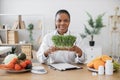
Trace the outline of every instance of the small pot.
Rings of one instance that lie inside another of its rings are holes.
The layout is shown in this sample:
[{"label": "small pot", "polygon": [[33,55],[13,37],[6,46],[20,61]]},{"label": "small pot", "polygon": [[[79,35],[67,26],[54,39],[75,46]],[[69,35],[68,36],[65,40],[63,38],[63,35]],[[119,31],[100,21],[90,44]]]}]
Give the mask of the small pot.
[{"label": "small pot", "polygon": [[95,44],[95,41],[89,41],[89,45],[92,46],[96,45]]}]

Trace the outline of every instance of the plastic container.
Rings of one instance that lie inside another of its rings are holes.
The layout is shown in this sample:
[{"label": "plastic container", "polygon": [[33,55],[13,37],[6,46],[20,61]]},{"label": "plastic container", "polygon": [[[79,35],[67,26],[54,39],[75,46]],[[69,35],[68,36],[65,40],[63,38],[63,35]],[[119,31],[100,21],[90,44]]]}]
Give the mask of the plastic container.
[{"label": "plastic container", "polygon": [[99,66],[98,70],[98,74],[101,75],[105,74],[104,73],[104,66]]},{"label": "plastic container", "polygon": [[108,75],[113,75],[113,65],[112,60],[107,60],[105,66],[105,74]]}]

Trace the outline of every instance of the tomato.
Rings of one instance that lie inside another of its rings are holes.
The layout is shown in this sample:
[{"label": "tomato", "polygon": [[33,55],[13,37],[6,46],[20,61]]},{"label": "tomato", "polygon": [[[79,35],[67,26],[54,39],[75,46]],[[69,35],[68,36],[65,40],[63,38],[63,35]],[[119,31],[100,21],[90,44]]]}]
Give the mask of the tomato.
[{"label": "tomato", "polygon": [[22,68],[19,64],[15,64],[15,70],[21,70]]},{"label": "tomato", "polygon": [[20,65],[24,68],[27,66],[26,62],[21,62]]},{"label": "tomato", "polygon": [[32,64],[31,60],[27,59],[26,58],[25,62],[27,65],[30,64]]}]

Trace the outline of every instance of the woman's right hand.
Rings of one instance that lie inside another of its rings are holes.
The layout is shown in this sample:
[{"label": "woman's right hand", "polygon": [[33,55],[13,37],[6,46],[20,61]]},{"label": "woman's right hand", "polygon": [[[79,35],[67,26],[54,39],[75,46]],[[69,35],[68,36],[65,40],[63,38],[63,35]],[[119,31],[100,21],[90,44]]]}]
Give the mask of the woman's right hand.
[{"label": "woman's right hand", "polygon": [[46,53],[44,53],[46,57],[53,52],[57,51],[58,50],[60,49],[54,46],[52,46],[46,51],[44,52]]}]

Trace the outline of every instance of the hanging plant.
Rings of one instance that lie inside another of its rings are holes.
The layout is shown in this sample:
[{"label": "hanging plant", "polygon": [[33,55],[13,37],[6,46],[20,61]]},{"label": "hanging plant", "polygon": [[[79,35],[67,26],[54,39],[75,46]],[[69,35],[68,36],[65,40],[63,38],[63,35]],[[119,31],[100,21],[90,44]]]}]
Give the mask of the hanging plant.
[{"label": "hanging plant", "polygon": [[29,31],[29,38],[31,43],[33,43],[34,39],[33,41],[33,34],[32,36],[33,32],[34,26],[31,22],[28,26],[27,30]]}]

